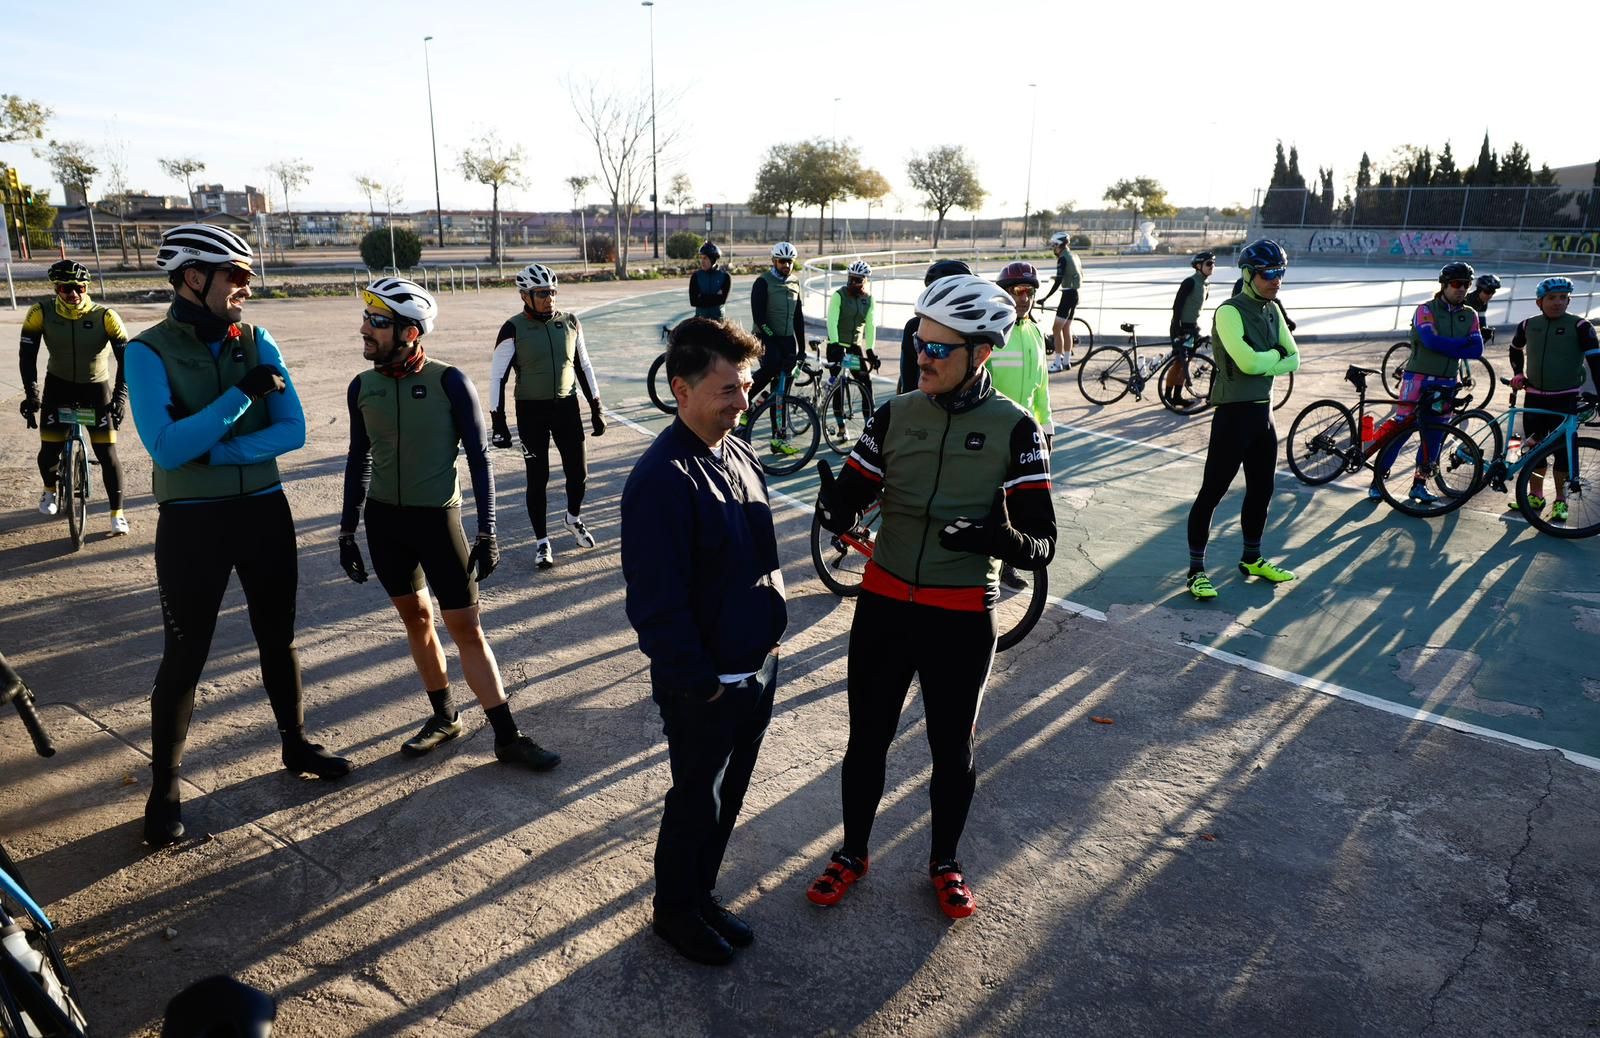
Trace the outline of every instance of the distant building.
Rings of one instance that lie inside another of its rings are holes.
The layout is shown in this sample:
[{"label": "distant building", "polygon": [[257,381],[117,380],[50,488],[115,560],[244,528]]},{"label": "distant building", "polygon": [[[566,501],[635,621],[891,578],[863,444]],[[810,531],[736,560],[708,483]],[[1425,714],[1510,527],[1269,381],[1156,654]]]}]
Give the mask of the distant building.
[{"label": "distant building", "polygon": [[212,212],[219,212],[248,217],[261,212],[271,212],[270,201],[260,189],[246,184],[243,191],[228,191],[220,184],[195,186],[192,204],[195,209]]}]

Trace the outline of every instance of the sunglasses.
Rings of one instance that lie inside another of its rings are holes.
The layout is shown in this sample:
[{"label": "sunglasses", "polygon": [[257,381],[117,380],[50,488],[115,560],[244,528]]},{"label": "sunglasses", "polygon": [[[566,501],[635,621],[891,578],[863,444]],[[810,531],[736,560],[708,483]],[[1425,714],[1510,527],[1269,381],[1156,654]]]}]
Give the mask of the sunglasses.
[{"label": "sunglasses", "polygon": [[932,360],[943,360],[949,358],[956,349],[963,347],[975,347],[982,344],[973,340],[965,340],[960,343],[948,343],[930,342],[923,339],[918,335],[913,334],[913,341],[916,353],[925,354]]},{"label": "sunglasses", "polygon": [[557,290],[553,289],[535,289],[530,292],[531,297],[539,299],[551,299],[557,294]]},{"label": "sunglasses", "polygon": [[86,286],[79,283],[64,283],[55,285],[55,293],[63,295],[74,294],[80,294],[86,291]]},{"label": "sunglasses", "polygon": [[780,258],[773,261],[775,265],[792,265],[793,261],[792,259],[786,259]]},{"label": "sunglasses", "polygon": [[248,286],[254,277],[253,272],[244,268],[230,264],[218,267],[217,272],[230,284],[237,287],[243,287]]},{"label": "sunglasses", "polygon": [[395,323],[395,319],[391,316],[372,313],[371,311],[364,311],[363,314],[364,321],[371,327],[376,330],[384,330],[393,327]]},{"label": "sunglasses", "polygon": [[1279,268],[1259,269],[1253,273],[1269,281],[1277,281],[1282,279],[1286,272],[1287,267],[1277,267]]},{"label": "sunglasses", "polygon": [[1471,283],[1470,281],[1460,280],[1453,280],[1447,283],[1450,288],[1466,288],[1470,287]]},{"label": "sunglasses", "polygon": [[864,283],[864,278],[853,276],[847,279],[848,283],[852,285],[860,285]]}]

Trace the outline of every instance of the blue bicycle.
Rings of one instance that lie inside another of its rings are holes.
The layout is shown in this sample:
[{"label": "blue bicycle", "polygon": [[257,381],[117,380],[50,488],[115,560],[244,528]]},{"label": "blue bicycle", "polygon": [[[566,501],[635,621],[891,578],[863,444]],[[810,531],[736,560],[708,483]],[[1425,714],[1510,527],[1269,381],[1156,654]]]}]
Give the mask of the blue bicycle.
[{"label": "blue bicycle", "polygon": [[[1578,435],[1580,425],[1597,426],[1600,397],[1581,393],[1575,415],[1516,406],[1518,389],[1512,386],[1510,409],[1498,416],[1480,408],[1461,413],[1451,423],[1478,444],[1485,461],[1484,483],[1503,493],[1514,478],[1516,507],[1534,528],[1557,537],[1573,539],[1600,535],[1600,438]],[[1512,436],[1517,416],[1533,414],[1560,420],[1558,427],[1536,442]],[[1546,470],[1553,466],[1556,491],[1551,502],[1531,492],[1535,475],[1543,482]],[[1513,386],[1509,379],[1500,379],[1502,385]]]}]

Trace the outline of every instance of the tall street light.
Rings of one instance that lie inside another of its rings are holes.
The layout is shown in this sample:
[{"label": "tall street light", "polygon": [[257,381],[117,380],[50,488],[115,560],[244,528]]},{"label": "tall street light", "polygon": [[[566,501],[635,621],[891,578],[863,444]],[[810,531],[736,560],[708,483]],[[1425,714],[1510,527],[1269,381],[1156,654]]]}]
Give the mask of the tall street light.
[{"label": "tall street light", "polygon": [[1029,227],[1031,220],[1031,176],[1033,168],[1034,142],[1034,131],[1036,122],[1037,100],[1037,83],[1029,83],[1032,101],[1031,106],[1028,163],[1026,182],[1024,212],[1024,230],[1021,247],[1025,251],[1027,247]]},{"label": "tall street light", "polygon": [[436,191],[436,216],[438,235],[438,246],[442,250],[445,244],[444,231],[442,219],[442,204],[440,189],[439,169],[437,155],[437,143],[431,92],[431,68],[429,62],[429,49],[426,44],[434,38],[430,35],[424,37],[425,71],[430,120],[430,134],[432,142],[433,161]]},{"label": "tall street light", "polygon": [[660,237],[661,233],[657,176],[656,113],[656,103],[654,83],[653,0],[642,0],[641,5],[650,9],[650,79],[651,101],[652,180],[653,234],[653,258],[660,259]]}]

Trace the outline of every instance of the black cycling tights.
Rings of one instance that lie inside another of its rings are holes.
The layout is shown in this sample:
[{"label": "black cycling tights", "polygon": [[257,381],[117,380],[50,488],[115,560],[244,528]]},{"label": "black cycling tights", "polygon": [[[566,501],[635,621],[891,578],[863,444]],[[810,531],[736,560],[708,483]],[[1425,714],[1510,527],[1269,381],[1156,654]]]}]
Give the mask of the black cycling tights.
[{"label": "black cycling tights", "polygon": [[549,451],[552,438],[560,455],[566,485],[567,511],[574,516],[580,515],[586,489],[587,467],[584,434],[577,394],[552,400],[517,400],[516,405],[516,420],[524,458],[527,481],[527,509],[536,537],[543,540],[547,535],[547,485],[549,478]]},{"label": "black cycling tights", "polygon": [[977,714],[994,655],[996,628],[993,612],[957,612],[864,593],[859,596],[851,632],[848,666],[849,741],[842,768],[844,853],[853,857],[866,857],[873,821],[885,787],[886,759],[913,674],[920,678],[932,765],[930,788],[932,827],[931,861],[955,858],[977,782],[973,746]]},{"label": "black cycling tights", "polygon": [[195,689],[207,660],[219,610],[232,570],[237,570],[260,655],[262,679],[280,732],[298,738],[303,724],[301,670],[293,643],[297,585],[297,550],[292,515],[285,495],[280,491],[263,495],[192,504],[162,505],[156,529],[155,558],[165,631],[164,653],[152,694],[152,755],[158,793],[180,766],[194,704]]},{"label": "black cycling tights", "polygon": [[1246,486],[1241,518],[1241,525],[1244,543],[1260,545],[1273,488],[1278,443],[1269,403],[1263,402],[1221,404],[1215,408],[1201,488],[1188,516],[1187,534],[1191,558],[1203,556],[1208,540],[1213,513],[1240,469],[1244,469]]},{"label": "black cycling tights", "polygon": [[[99,465],[110,509],[114,511],[123,508],[122,474],[115,444],[90,441]],[[38,465],[46,490],[54,490],[56,486],[56,471],[65,443],[43,441],[38,456]]]}]

